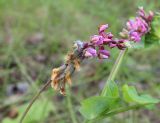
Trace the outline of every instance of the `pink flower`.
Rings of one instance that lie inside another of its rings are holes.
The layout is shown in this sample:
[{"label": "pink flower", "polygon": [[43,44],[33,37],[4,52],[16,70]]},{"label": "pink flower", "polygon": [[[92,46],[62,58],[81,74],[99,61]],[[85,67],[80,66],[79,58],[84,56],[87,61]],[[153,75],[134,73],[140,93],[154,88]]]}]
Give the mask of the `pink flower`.
[{"label": "pink flower", "polygon": [[108,44],[113,40],[106,38],[105,38],[104,37],[103,44]]},{"label": "pink flower", "polygon": [[105,25],[100,25],[99,30],[99,34],[103,32],[108,28],[108,24],[103,24]]},{"label": "pink flower", "polygon": [[136,42],[140,42],[141,40],[141,36],[137,33],[139,32],[131,32],[130,35],[131,40],[135,41]]},{"label": "pink flower", "polygon": [[99,58],[101,59],[105,59],[109,58],[110,54],[110,52],[106,50],[99,50],[98,55]]},{"label": "pink flower", "polygon": [[85,51],[84,56],[87,57],[96,57],[97,56],[97,52],[94,48],[88,47]]},{"label": "pink flower", "polygon": [[91,42],[96,45],[102,45],[103,43],[103,37],[99,35],[95,35],[91,37]]},{"label": "pink flower", "polygon": [[124,43],[125,42],[129,40],[123,39],[119,39],[121,40],[117,41],[117,47],[121,50],[125,49],[126,47]]},{"label": "pink flower", "polygon": [[144,10],[143,7],[139,7],[138,15],[143,19],[148,22],[150,23],[152,21],[154,14],[152,11],[149,11],[149,14],[147,15]]},{"label": "pink flower", "polygon": [[139,7],[139,11],[137,12],[140,17],[144,18],[146,15],[144,10],[143,7]]},{"label": "pink flower", "polygon": [[139,17],[135,17],[137,18],[133,20],[129,20],[126,25],[127,25],[127,29],[130,31],[137,31],[141,33],[146,33],[148,30],[148,24],[143,20]]},{"label": "pink flower", "polygon": [[107,45],[111,48],[113,48],[117,46],[117,42],[116,41],[112,41]]},{"label": "pink flower", "polygon": [[[149,26],[147,22],[143,19],[140,17],[136,17],[135,19],[131,20],[128,21],[126,25],[127,25],[128,35],[129,37],[128,38],[133,41],[138,42],[140,41],[142,36],[146,34],[149,30]],[[142,12],[141,14],[143,14]]]}]

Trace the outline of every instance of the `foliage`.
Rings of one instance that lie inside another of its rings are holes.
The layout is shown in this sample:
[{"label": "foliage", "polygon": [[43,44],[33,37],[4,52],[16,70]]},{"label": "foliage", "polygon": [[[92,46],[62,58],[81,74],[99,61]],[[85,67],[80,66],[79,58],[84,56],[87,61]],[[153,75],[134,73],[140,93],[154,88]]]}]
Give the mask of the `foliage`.
[{"label": "foliage", "polygon": [[151,29],[149,33],[145,36],[145,44],[146,46],[155,45],[160,45],[160,22],[159,24],[160,20],[160,13],[156,13],[156,14],[152,23],[151,24]]},{"label": "foliage", "polygon": [[[107,88],[108,92],[107,95],[103,96],[94,96],[82,101],[80,111],[83,116],[89,120],[94,119],[98,119],[102,117],[104,118],[108,116],[109,115],[110,117],[110,113],[114,111],[115,112],[113,115],[139,107],[143,107],[150,104],[155,104],[160,102],[160,100],[154,98],[149,95],[141,95],[139,96],[136,90],[133,86],[123,85],[123,86],[120,91],[122,93],[119,93],[117,86],[114,81],[110,81],[108,84]],[[127,106],[122,105],[125,103],[129,103],[129,105]],[[133,104],[137,106],[133,107],[132,106]],[[123,111],[119,112],[119,110],[120,109]],[[123,110],[123,109],[127,109],[128,110]],[[123,95],[122,97],[119,95]],[[129,108],[132,107],[131,109]]]},{"label": "foliage", "polygon": [[[38,100],[32,108],[29,115],[26,117],[29,117],[25,119],[24,122],[26,123],[30,123],[41,122],[48,117],[50,113],[53,109],[54,108],[51,102],[47,100],[46,101],[40,100]],[[14,119],[6,118],[1,122],[4,123],[18,123],[20,118],[21,118],[21,116],[25,110],[29,103],[27,103],[21,106],[19,106],[18,110],[18,114],[21,114],[19,115],[18,116],[18,117]]]},{"label": "foliage", "polygon": [[[57,0],[8,0],[0,0],[0,54],[1,54],[0,59],[1,60],[0,67],[1,74],[0,75],[0,105],[3,106],[8,101],[10,97],[6,95],[6,91],[10,84],[16,84],[24,81],[30,83],[30,80],[35,81],[34,84],[38,87],[43,84],[50,72],[50,66],[59,66],[62,62],[65,54],[69,48],[71,43],[78,38],[86,40],[89,34],[94,34],[97,26],[106,22],[110,24],[114,23],[109,29],[114,32],[114,35],[119,35],[115,32],[122,30],[122,23],[124,23],[131,14],[132,16],[139,5],[149,10],[159,9],[160,1],[156,0],[149,1],[139,0],[131,1],[125,0],[120,2],[117,0],[79,0],[81,1],[73,0],[72,2],[64,0],[57,1]],[[116,75],[116,83],[118,79],[118,85],[122,84],[121,82],[136,84],[141,89],[146,89],[145,91],[153,95],[160,96],[159,89],[160,89],[159,82],[159,65],[160,67],[159,58],[159,46],[153,47],[147,50],[143,49],[137,52],[130,52],[133,50],[130,50],[125,62],[121,68],[121,72]],[[89,95],[93,95],[98,92],[101,85],[111,69],[114,60],[118,50],[113,49],[111,54],[114,54],[111,60],[103,61],[99,64],[95,64],[96,61],[93,61],[82,69],[81,70],[78,75],[78,79],[74,83],[71,99],[75,101],[72,102],[74,112],[80,104],[76,102],[83,99]],[[55,112],[56,115],[52,115],[46,119],[52,120],[56,119],[55,123],[63,123],[70,122],[70,115],[67,110],[66,100],[58,94],[53,95],[53,90],[49,100],[55,103],[51,105],[56,105],[57,109]],[[119,123],[130,122],[134,117],[137,122],[152,122],[153,119],[159,120],[159,112],[158,108],[145,117],[146,113],[142,113],[136,110],[136,116],[129,114],[124,118],[120,116],[107,119],[114,123],[119,121]],[[44,39],[36,44],[28,44],[28,38],[39,32],[44,35]],[[18,56],[19,60],[23,67],[22,71],[26,71],[24,75],[12,54]],[[47,60],[43,61],[38,61],[36,57],[39,56],[45,56]],[[6,118],[2,116],[9,109],[7,108],[4,112],[0,110],[1,119]],[[78,120],[82,122],[82,117],[77,113],[75,114]],[[32,84],[30,84],[29,89],[32,94],[36,91],[32,88]],[[25,118],[31,120],[34,115],[30,115]],[[9,108],[16,105],[10,104]],[[19,95],[20,98],[25,98],[24,96]],[[34,76],[31,79],[27,76]],[[11,39],[8,43],[6,40]],[[20,107],[18,102],[17,108]],[[60,117],[56,116],[60,113]],[[31,95],[29,92],[27,95]],[[153,113],[155,115],[149,115]],[[48,97],[47,93],[45,96]]]}]

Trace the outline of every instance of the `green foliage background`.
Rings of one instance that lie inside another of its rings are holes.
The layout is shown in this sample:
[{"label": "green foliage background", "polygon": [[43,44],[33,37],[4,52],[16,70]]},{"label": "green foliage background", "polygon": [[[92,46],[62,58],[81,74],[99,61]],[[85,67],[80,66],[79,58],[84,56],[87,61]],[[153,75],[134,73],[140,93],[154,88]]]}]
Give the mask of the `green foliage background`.
[{"label": "green foliage background", "polygon": [[[111,31],[117,36],[124,26],[126,21],[132,16],[134,16],[138,6],[143,6],[147,10],[160,10],[160,0],[80,0],[5,0],[0,0],[0,85],[0,107],[8,106],[6,110],[0,110],[0,122],[5,123],[10,123],[16,119],[8,119],[6,112],[14,107],[18,110],[20,115],[27,103],[11,103],[17,100],[25,100],[24,102],[29,101],[39,87],[44,84],[44,83],[50,75],[51,69],[62,64],[66,53],[67,53],[72,46],[73,42],[78,39],[86,41],[90,38],[88,37],[97,33],[97,27],[101,24],[108,23],[110,26],[109,31]],[[26,119],[26,123],[34,122],[34,120],[39,123],[71,123],[73,120],[72,114],[76,115],[76,121],[81,122],[83,118],[78,112],[78,108],[82,100],[92,95],[95,95],[99,93],[108,76],[118,52],[117,50],[112,50],[112,55],[110,60],[104,60],[99,62],[98,60],[88,60],[84,62],[81,68],[81,71],[76,73],[73,78],[73,83],[70,94],[69,99],[60,95],[59,93],[50,88],[39,100],[43,101],[47,100],[49,105],[49,109],[38,102],[35,106],[39,105],[40,111],[37,111],[40,116],[38,120],[36,115],[30,114]],[[121,85],[128,83],[134,85],[142,92],[146,92],[156,97],[160,97],[160,56],[160,51],[159,46],[153,46],[146,49],[136,49],[130,50],[123,63],[115,82]],[[159,109],[160,105],[157,105],[157,108],[151,111],[144,110],[132,111],[114,116],[107,119],[101,122],[116,123],[117,121],[120,123],[159,123],[160,121],[159,117],[160,113]],[[14,95],[14,99],[6,94],[7,87],[11,84],[21,83],[22,81],[30,84],[28,91],[22,96],[18,96]],[[36,37],[37,33],[42,35],[43,39],[37,42],[34,40],[30,43],[28,40],[32,37]],[[42,61],[38,60],[39,56],[43,56],[46,60]],[[42,117],[40,112],[41,110],[48,114]],[[36,110],[36,106],[32,108]]]}]

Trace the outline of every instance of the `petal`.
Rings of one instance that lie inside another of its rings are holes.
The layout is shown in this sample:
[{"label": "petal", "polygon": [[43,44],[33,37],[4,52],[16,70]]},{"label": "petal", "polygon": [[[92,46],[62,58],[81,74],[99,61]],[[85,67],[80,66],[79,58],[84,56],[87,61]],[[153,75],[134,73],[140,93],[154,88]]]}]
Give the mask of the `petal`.
[{"label": "petal", "polygon": [[106,44],[107,44],[113,40],[106,38],[104,38],[103,43]]},{"label": "petal", "polygon": [[108,24],[103,24],[105,25],[101,25],[99,28],[99,33],[103,32],[108,28]]},{"label": "petal", "polygon": [[150,23],[153,19],[154,13],[151,11],[149,11],[149,17],[148,15],[147,19]]},{"label": "petal", "polygon": [[110,54],[110,52],[106,50],[99,50],[99,58],[101,59],[105,59],[109,58]]},{"label": "petal", "polygon": [[97,52],[94,48],[88,47],[90,48],[87,48],[84,55],[86,56],[84,57],[96,57],[97,56]]},{"label": "petal", "polygon": [[143,8],[144,7],[139,7],[138,14],[140,16],[143,18],[145,17],[145,12]]},{"label": "petal", "polygon": [[139,33],[135,32],[131,32],[133,33],[130,33],[130,36],[131,40],[138,42],[141,40],[141,35],[140,37]]},{"label": "petal", "polygon": [[103,42],[104,38],[102,36],[98,35],[95,35],[91,37],[91,42],[96,45],[100,45],[104,43]]}]

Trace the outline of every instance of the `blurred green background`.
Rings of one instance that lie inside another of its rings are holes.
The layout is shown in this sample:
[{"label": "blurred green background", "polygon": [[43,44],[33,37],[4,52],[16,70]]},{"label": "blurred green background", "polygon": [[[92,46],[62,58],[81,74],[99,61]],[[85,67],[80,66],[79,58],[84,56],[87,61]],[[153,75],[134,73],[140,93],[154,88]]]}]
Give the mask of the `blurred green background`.
[{"label": "blurred green background", "polygon": [[[118,36],[118,32],[120,32],[129,18],[135,15],[138,6],[144,6],[145,10],[160,10],[160,0],[77,0],[0,0],[0,122],[5,123],[17,123],[20,116],[33,96],[50,76],[50,71],[63,63],[66,54],[71,48],[75,40],[82,40],[87,41],[91,35],[97,34],[97,27],[101,24],[109,23],[110,27],[108,31],[112,31],[114,35]],[[84,120],[78,111],[79,106],[81,101],[89,96],[98,94],[101,90],[107,78],[117,56],[118,52],[117,50],[112,50],[112,55],[110,59],[101,61],[95,59],[91,60],[86,60],[81,67],[81,71],[74,74],[72,88],[71,86],[69,96],[63,96],[56,92],[50,87],[36,102],[27,116],[24,123],[73,123],[80,123]],[[116,78],[116,82],[121,86],[121,84],[128,83],[136,86],[141,93],[149,93],[155,97],[160,97],[160,50],[158,46],[149,48],[138,50],[130,50],[126,57]],[[160,123],[160,104],[152,110],[143,109],[136,111],[131,111],[117,115],[100,122],[103,123]]]}]

